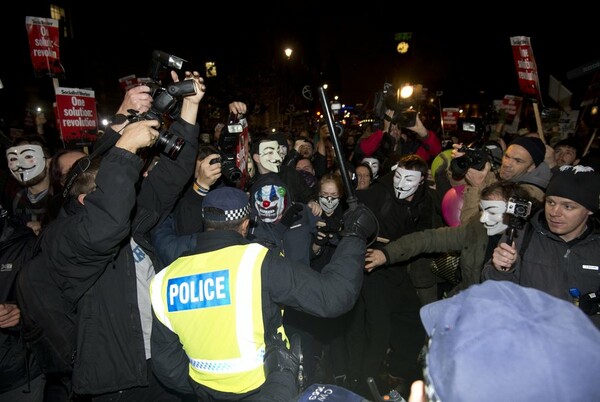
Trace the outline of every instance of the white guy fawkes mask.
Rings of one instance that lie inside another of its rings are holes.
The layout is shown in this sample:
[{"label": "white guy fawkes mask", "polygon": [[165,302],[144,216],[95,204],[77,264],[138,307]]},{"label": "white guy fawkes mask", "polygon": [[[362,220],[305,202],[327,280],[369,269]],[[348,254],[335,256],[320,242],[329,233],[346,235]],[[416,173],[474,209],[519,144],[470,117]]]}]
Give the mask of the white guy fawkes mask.
[{"label": "white guy fawkes mask", "polygon": [[372,158],[368,157],[362,159],[361,163],[365,163],[368,164],[371,169],[373,177],[375,180],[378,176],[379,164],[379,160],[375,158]]},{"label": "white guy fawkes mask", "polygon": [[275,185],[264,185],[255,194],[255,201],[254,206],[256,209],[258,217],[262,222],[271,223],[278,221],[281,217],[286,207],[286,201],[285,197],[286,193],[286,188]]},{"label": "white guy fawkes mask", "polygon": [[6,155],[9,169],[15,178],[20,182],[25,184],[40,175],[45,170],[45,159],[42,147],[40,145],[32,144],[25,144],[7,148]]},{"label": "white guy fawkes mask", "polygon": [[395,171],[393,182],[395,192],[398,199],[405,199],[409,197],[415,193],[421,183],[421,179],[422,175],[420,171],[409,170],[399,167]]},{"label": "white guy fawkes mask", "polygon": [[480,203],[481,213],[480,222],[484,224],[488,236],[493,236],[502,232],[508,228],[508,225],[503,223],[503,218],[508,204],[504,201],[492,200],[481,200]]},{"label": "white guy fawkes mask", "polygon": [[284,160],[287,155],[288,151],[288,146],[286,145],[279,145],[278,148],[278,152],[282,160]]},{"label": "white guy fawkes mask", "polygon": [[259,144],[259,152],[260,162],[263,167],[269,171],[276,173],[280,172],[280,167],[282,162],[282,158],[278,152],[279,148],[279,143],[276,141],[267,141]]},{"label": "white guy fawkes mask", "polygon": [[338,197],[326,196],[319,196],[319,204],[324,212],[329,215],[330,214],[336,209],[339,204],[340,200],[340,198]]}]

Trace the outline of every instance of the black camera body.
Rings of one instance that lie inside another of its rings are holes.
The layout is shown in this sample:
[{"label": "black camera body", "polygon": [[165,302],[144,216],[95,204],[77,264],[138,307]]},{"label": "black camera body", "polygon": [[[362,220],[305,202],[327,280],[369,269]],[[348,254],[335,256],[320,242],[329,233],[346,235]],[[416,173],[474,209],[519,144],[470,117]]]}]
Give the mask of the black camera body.
[{"label": "black camera body", "polygon": [[235,157],[232,159],[230,155],[226,154],[220,153],[220,156],[212,159],[209,163],[211,164],[220,163],[221,165],[221,173],[226,180],[232,184],[237,184],[242,177],[242,173],[240,169],[236,166]]},{"label": "black camera body", "polygon": [[242,178],[243,174],[241,170],[237,165],[237,150],[239,142],[239,135],[243,132],[244,128],[238,119],[230,117],[229,124],[226,125],[221,132],[218,142],[218,146],[220,153],[219,163],[221,163],[221,171],[224,178],[231,184],[238,184]]},{"label": "black camera body", "polygon": [[386,110],[393,110],[394,114],[390,121],[392,124],[396,124],[399,128],[414,127],[416,123],[417,112],[414,108],[413,103],[409,100],[400,98],[397,94],[397,90],[389,83],[385,83],[382,91],[378,92],[376,95],[374,111],[377,118],[382,119],[389,119],[386,114]]},{"label": "black camera body", "polygon": [[169,67],[180,69],[184,60],[160,51],[154,50],[150,70],[150,77],[153,81],[147,83],[151,90],[150,94],[153,99],[151,109],[144,113],[137,113],[137,111],[130,110],[128,121],[152,120],[156,120],[160,122],[159,136],[154,146],[160,151],[173,159],[175,159],[185,144],[185,139],[170,133],[167,128],[168,124],[168,120],[174,120],[180,115],[181,100],[187,96],[194,95],[196,91],[193,80],[187,80],[169,84],[165,87],[160,86],[160,70]]},{"label": "black camera body", "polygon": [[487,147],[483,146],[478,146],[471,144],[472,145],[462,147],[457,151],[465,154],[460,157],[451,159],[450,167],[453,177],[460,178],[464,177],[469,168],[473,168],[481,171],[485,166],[486,162],[490,161]]}]

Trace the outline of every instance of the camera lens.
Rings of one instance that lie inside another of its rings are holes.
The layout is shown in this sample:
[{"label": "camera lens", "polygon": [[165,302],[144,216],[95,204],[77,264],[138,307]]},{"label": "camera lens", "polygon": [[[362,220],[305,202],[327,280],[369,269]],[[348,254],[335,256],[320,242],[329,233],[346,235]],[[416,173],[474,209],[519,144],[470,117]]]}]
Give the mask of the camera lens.
[{"label": "camera lens", "polygon": [[160,151],[172,159],[176,159],[185,144],[185,140],[182,138],[169,133],[168,131],[164,131],[166,132],[161,132],[159,136],[155,145]]},{"label": "camera lens", "polygon": [[235,164],[232,160],[227,159],[221,162],[221,171],[226,180],[232,183],[237,184],[241,180],[242,176],[242,172]]},{"label": "camera lens", "polygon": [[461,178],[464,176],[471,165],[471,159],[465,155],[460,157],[452,159],[450,166],[453,177],[457,178]]}]

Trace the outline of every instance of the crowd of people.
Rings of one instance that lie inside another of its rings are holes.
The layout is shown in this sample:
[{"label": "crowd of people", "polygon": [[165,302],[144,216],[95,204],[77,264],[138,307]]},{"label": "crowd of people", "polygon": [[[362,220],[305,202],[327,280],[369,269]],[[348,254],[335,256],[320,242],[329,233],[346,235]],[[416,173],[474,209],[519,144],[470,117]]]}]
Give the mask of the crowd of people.
[{"label": "crowd of people", "polygon": [[[592,375],[599,366],[600,329],[600,167],[572,136],[550,145],[536,132],[491,138],[487,132],[467,149],[458,138],[447,158],[439,134],[426,128],[418,115],[410,127],[402,127],[389,109],[381,127],[365,125],[333,139],[326,121],[294,134],[250,131],[244,174],[251,178],[241,186],[225,169],[221,137],[229,126],[219,123],[212,134],[199,134],[198,111],[207,88],[198,72],[186,72],[184,79],[193,81],[195,94],[182,98],[180,113],[168,129],[186,142],[175,157],[160,154],[155,146],[160,134],[160,121],[116,119],[94,146],[103,153],[49,149],[41,136],[23,135],[7,146],[1,203],[0,340],[0,401],[302,401],[304,389],[318,383],[349,389],[359,398],[372,399],[371,378],[382,394],[394,391],[410,401],[461,400],[599,400],[600,388]],[[50,278],[39,299],[60,298],[63,316],[74,324],[70,366],[59,372],[48,369],[48,355],[26,330],[29,280],[42,271]],[[115,115],[149,111],[153,100],[147,85],[130,88]],[[456,260],[452,282],[432,270],[433,261],[452,252]],[[457,186],[465,188],[459,204],[447,206],[444,195]],[[231,102],[228,113],[241,118],[247,113],[244,102]],[[447,209],[455,207],[461,222],[450,224]],[[470,151],[482,157],[481,165],[472,162]]]}]

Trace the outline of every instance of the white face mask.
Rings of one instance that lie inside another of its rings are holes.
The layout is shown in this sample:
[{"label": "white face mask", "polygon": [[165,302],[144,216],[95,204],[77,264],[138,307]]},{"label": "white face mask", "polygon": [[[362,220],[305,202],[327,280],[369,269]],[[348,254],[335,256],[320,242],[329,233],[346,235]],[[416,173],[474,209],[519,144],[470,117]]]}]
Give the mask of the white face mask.
[{"label": "white face mask", "polygon": [[420,171],[408,170],[398,167],[395,172],[393,183],[395,192],[398,199],[405,199],[409,197],[415,193],[421,183],[421,179],[422,175]]},{"label": "white face mask", "polygon": [[364,159],[360,162],[362,163],[366,163],[370,166],[372,173],[374,179],[378,177],[379,164],[379,160],[375,158],[362,158]]},{"label": "white face mask", "polygon": [[15,178],[20,182],[24,184],[40,175],[45,170],[45,159],[42,147],[40,145],[30,144],[26,144],[7,148],[6,155],[9,169]]},{"label": "white face mask", "polygon": [[483,223],[489,237],[500,233],[507,229],[508,225],[503,223],[503,218],[508,204],[504,201],[490,200],[481,200],[480,203],[481,213],[480,222]]},{"label": "white face mask", "polygon": [[282,159],[278,152],[279,148],[279,145],[277,141],[267,141],[259,144],[259,152],[260,162],[263,167],[270,172],[279,173]]},{"label": "white face mask", "polygon": [[324,212],[327,214],[331,214],[336,208],[339,205],[340,199],[339,197],[323,196],[319,196],[319,204]]},{"label": "white face mask", "polygon": [[279,145],[278,148],[278,153],[283,161],[287,155],[288,151],[288,146],[286,145]]}]

